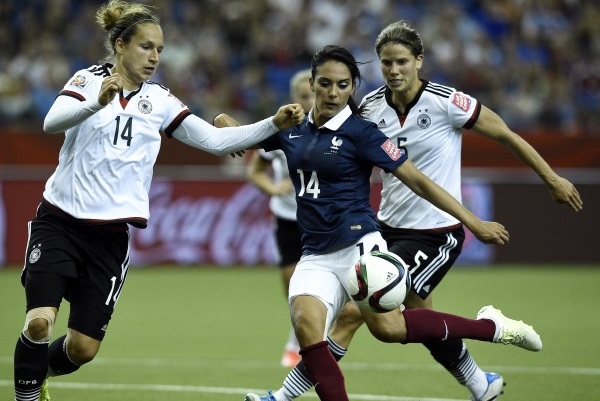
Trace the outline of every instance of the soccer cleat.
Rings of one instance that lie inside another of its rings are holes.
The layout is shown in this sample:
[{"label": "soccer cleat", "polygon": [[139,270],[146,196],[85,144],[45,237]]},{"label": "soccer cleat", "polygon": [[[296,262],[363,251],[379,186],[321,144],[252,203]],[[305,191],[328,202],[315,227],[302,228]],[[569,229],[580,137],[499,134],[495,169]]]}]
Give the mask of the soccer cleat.
[{"label": "soccer cleat", "polygon": [[300,354],[296,351],[290,350],[285,350],[281,360],[281,366],[285,368],[293,368],[300,362],[301,358]]},{"label": "soccer cleat", "polygon": [[255,394],[251,393],[247,393],[245,396],[244,401],[277,401],[275,398],[272,394],[272,390],[269,390],[267,395],[263,396],[259,396]]},{"label": "soccer cleat", "polygon": [[538,333],[534,330],[532,326],[528,325],[521,321],[517,321],[509,318],[503,315],[500,310],[490,305],[481,308],[477,315],[477,320],[485,319],[493,321],[496,325],[496,329],[493,342],[500,343],[507,345],[514,345],[532,351],[538,351],[542,349],[542,342]]},{"label": "soccer cleat", "polygon": [[49,381],[45,380],[42,385],[40,392],[39,401],[50,401],[51,398],[49,393],[48,386],[48,382]]},{"label": "soccer cleat", "polygon": [[503,377],[498,374],[490,372],[486,372],[485,374],[488,384],[488,386],[485,392],[481,397],[477,398],[471,397],[471,401],[491,401],[498,400],[503,392],[503,387],[505,384]]}]

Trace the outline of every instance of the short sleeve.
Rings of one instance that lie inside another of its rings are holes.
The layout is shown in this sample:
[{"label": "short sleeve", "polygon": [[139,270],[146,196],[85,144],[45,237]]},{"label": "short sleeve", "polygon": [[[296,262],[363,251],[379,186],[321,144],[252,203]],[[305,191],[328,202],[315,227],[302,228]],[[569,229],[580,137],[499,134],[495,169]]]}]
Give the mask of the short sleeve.
[{"label": "short sleeve", "polygon": [[462,92],[454,91],[448,99],[447,108],[449,119],[453,127],[460,128],[471,128],[477,120],[479,116],[481,105],[476,99]]}]

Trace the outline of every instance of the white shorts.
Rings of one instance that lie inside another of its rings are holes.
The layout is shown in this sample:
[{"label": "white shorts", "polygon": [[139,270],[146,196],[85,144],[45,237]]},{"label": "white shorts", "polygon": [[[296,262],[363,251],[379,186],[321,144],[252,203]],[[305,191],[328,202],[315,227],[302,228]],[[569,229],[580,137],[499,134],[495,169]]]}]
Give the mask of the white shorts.
[{"label": "white shorts", "polygon": [[319,299],[326,307],[328,312],[324,340],[331,325],[343,307],[350,299],[348,291],[348,277],[350,270],[358,260],[362,254],[375,250],[387,251],[387,244],[379,232],[372,232],[365,235],[356,243],[337,251],[320,255],[303,255],[297,264],[289,285],[289,298],[290,304],[295,296],[304,295],[310,295]]}]

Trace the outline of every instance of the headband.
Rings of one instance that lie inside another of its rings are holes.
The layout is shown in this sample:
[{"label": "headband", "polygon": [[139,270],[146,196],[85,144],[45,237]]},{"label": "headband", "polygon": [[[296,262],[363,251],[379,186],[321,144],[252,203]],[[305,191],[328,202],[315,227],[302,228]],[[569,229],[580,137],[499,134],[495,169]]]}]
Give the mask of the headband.
[{"label": "headband", "polygon": [[128,27],[124,30],[121,33],[115,40],[115,41],[120,38],[130,29],[137,24],[145,22],[152,22],[157,23],[157,21],[151,18],[146,18],[148,19],[142,19],[138,21],[135,22]]}]

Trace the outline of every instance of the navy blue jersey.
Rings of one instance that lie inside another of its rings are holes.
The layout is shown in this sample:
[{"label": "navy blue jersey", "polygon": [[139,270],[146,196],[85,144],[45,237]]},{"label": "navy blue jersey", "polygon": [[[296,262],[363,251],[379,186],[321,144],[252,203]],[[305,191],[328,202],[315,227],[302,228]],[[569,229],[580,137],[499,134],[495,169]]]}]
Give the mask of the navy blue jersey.
[{"label": "navy blue jersey", "polygon": [[297,217],[302,233],[303,254],[324,254],[355,242],[367,233],[379,230],[375,213],[370,204],[370,179],[373,166],[377,166],[388,172],[395,170],[407,159],[406,155],[391,142],[387,136],[380,131],[374,123],[356,116],[347,107],[321,127],[317,127],[309,116],[300,125],[277,133],[260,144],[266,151],[282,149],[286,155],[290,177],[295,188],[298,207]]}]

